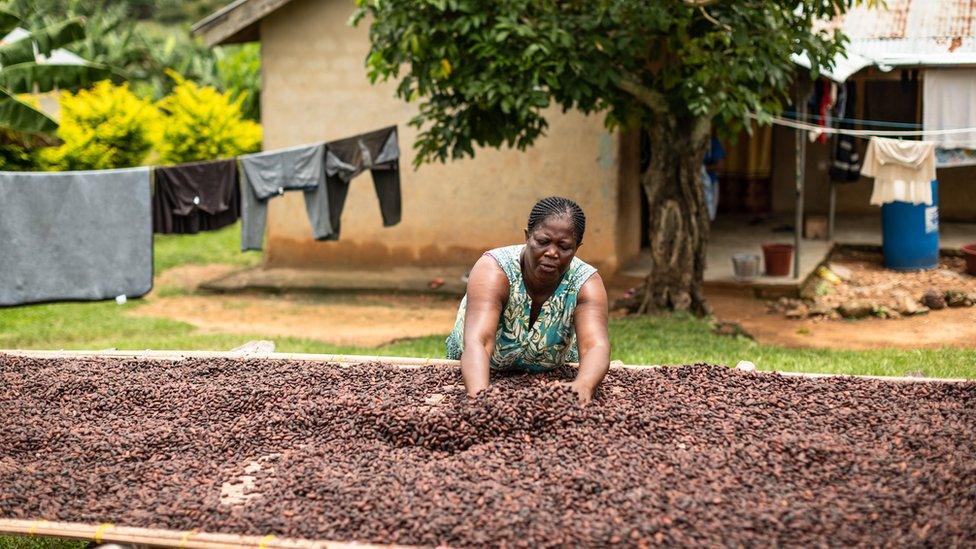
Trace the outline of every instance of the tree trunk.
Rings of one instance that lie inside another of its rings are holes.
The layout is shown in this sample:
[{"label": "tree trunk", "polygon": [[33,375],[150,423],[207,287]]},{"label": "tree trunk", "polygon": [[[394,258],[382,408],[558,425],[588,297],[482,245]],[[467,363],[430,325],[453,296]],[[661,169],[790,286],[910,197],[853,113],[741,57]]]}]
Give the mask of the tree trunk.
[{"label": "tree trunk", "polygon": [[710,140],[710,121],[705,118],[679,119],[661,115],[648,129],[651,147],[651,160],[649,168],[642,177],[642,184],[646,192],[649,209],[649,227],[652,261],[651,271],[637,295],[635,312],[643,314],[669,310],[691,312],[699,317],[710,313],[702,289],[706,247],[709,233],[709,221],[701,179],[703,158]]}]

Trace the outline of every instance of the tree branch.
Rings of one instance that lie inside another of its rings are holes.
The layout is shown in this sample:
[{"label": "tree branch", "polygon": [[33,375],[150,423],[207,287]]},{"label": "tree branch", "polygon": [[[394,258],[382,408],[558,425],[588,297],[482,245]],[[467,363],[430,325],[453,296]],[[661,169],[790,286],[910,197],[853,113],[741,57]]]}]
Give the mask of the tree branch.
[{"label": "tree branch", "polygon": [[699,6],[699,10],[706,19],[718,27],[722,28],[728,32],[732,32],[732,28],[729,26],[722,23],[709,14],[707,10],[703,6]]},{"label": "tree branch", "polygon": [[656,113],[661,114],[666,113],[668,109],[664,96],[660,93],[645,86],[633,75],[625,74],[621,76],[617,86],[622,90],[632,95]]}]

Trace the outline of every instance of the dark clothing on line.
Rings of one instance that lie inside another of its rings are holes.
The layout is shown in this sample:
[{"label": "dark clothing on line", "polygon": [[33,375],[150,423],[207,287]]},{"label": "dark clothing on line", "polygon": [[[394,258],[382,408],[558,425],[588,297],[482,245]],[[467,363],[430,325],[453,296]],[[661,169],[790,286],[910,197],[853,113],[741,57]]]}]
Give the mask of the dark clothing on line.
[{"label": "dark clothing on line", "polygon": [[[855,182],[859,180],[862,164],[862,159],[855,136],[846,135],[836,135],[829,176],[832,181],[843,183]],[[853,119],[856,113],[856,86],[852,83],[843,85],[838,96],[838,113],[840,118]],[[853,129],[853,124],[843,120],[838,127],[845,129]]]},{"label": "dark clothing on line", "polygon": [[388,227],[399,223],[401,219],[402,202],[400,184],[399,159],[400,155],[396,125],[386,128],[326,143],[326,176],[332,232],[328,240],[337,240],[340,232],[340,219],[348,191],[349,181],[364,171],[369,170],[373,179],[374,188],[377,194],[384,226]]},{"label": "dark clothing on line", "polygon": [[236,160],[222,160],[190,163],[155,169],[155,191],[153,197],[153,232],[164,234],[194,234],[201,231],[217,230],[232,224],[240,217],[240,193]]},{"label": "dark clothing on line", "polygon": [[326,190],[325,155],[324,144],[316,144],[241,156],[242,178],[242,201],[241,216],[242,220],[241,245],[242,250],[261,250],[267,217],[267,201],[290,190],[303,190],[307,213],[312,227],[313,235],[316,240],[332,239],[333,228],[330,218],[329,196]]}]

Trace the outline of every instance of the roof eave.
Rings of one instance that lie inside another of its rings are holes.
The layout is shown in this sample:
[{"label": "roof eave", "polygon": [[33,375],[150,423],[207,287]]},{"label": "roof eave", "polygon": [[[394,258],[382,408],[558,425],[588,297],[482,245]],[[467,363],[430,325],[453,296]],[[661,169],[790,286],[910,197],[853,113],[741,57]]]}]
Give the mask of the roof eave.
[{"label": "roof eave", "polygon": [[194,24],[191,28],[191,33],[201,37],[208,46],[213,46],[256,41],[260,41],[260,21],[271,13],[287,4],[290,0],[236,0]]}]

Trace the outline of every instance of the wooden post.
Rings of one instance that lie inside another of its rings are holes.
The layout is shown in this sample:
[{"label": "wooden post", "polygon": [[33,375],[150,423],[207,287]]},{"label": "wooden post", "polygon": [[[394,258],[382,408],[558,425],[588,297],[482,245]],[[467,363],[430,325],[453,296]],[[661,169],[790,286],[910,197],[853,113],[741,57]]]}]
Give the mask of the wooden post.
[{"label": "wooden post", "polygon": [[[798,279],[800,275],[800,262],[803,221],[804,195],[803,197],[804,185],[806,153],[805,132],[798,128],[795,135],[796,153],[796,174],[795,191],[796,195],[795,212],[793,278]],[[797,111],[800,122],[805,120],[806,107],[801,90],[802,83],[797,82]]]}]

